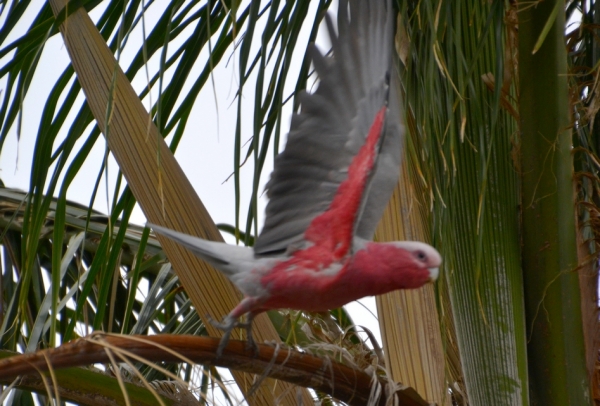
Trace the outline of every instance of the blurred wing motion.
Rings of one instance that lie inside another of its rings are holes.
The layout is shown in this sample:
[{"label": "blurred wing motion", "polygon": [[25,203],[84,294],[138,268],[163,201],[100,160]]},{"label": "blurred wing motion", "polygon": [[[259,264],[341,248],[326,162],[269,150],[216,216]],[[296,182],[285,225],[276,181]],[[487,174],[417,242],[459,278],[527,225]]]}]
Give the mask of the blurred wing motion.
[{"label": "blurred wing motion", "polygon": [[[179,242],[224,273],[246,296],[216,327],[226,331],[218,351],[223,351],[233,327],[247,327],[248,341],[252,343],[250,326],[253,316],[269,309],[286,308],[310,311],[321,311],[335,308],[365,296],[381,294],[397,289],[417,288],[437,278],[441,258],[434,248],[424,243],[409,241],[377,243],[370,241],[399,176],[404,129],[401,124],[397,77],[393,67],[393,12],[390,1],[340,1],[337,36],[330,18],[326,20],[332,43],[333,57],[323,57],[315,47],[308,48],[321,81],[315,94],[301,94],[301,113],[293,116],[286,148],[275,160],[275,167],[267,186],[268,202],[264,229],[256,241],[254,249],[207,241],[153,225],[154,230]],[[247,314],[248,321],[242,324],[237,320]]]},{"label": "blurred wing motion", "polygon": [[399,112],[398,86],[392,60],[393,51],[394,13],[388,1],[340,1],[338,16],[339,37],[335,33],[332,20],[326,15],[327,26],[332,43],[333,57],[323,57],[314,45],[308,48],[320,80],[317,91],[313,94],[301,93],[301,112],[293,116],[285,150],[276,158],[273,172],[266,188],[269,199],[264,227],[254,247],[256,256],[274,254],[303,247],[304,235],[313,219],[328,210],[342,182],[348,178],[348,167],[364,144],[378,112],[387,105],[383,132],[377,144],[377,155],[374,167],[370,168],[369,181],[363,189],[358,191],[362,196],[360,208],[354,219],[354,235],[371,241],[378,222],[397,182],[400,166],[404,129],[400,123]]}]

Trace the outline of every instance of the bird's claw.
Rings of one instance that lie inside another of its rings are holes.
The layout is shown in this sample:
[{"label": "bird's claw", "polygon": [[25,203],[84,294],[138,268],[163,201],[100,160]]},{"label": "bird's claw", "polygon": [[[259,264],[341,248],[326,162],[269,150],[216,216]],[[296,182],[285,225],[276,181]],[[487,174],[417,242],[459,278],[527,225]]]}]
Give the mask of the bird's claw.
[{"label": "bird's claw", "polygon": [[224,333],[221,339],[216,353],[217,357],[221,356],[224,349],[227,345],[233,328],[235,328],[236,320],[230,317],[225,317],[221,323],[218,322],[211,317],[207,315],[208,320],[211,325],[218,329],[222,330]]},{"label": "bird's claw", "polygon": [[246,329],[246,333],[247,338],[246,345],[246,350],[252,351],[254,356],[256,356],[259,354],[259,350],[258,346],[253,337],[252,330],[252,317],[249,316],[247,322],[237,322],[236,327],[238,327]]},{"label": "bird's claw", "polygon": [[252,351],[254,356],[257,356],[259,353],[259,348],[257,344],[253,338],[251,333],[250,332],[247,336],[246,346],[246,350],[251,351]]},{"label": "bird's claw", "polygon": [[209,323],[224,332],[216,352],[217,357],[221,356],[224,349],[228,343],[232,332],[234,328],[244,328],[247,333],[246,349],[253,351],[254,355],[258,354],[259,350],[257,345],[253,338],[252,331],[252,319],[250,316],[246,322],[241,322],[230,316],[226,316],[220,323],[208,316],[207,316]]}]

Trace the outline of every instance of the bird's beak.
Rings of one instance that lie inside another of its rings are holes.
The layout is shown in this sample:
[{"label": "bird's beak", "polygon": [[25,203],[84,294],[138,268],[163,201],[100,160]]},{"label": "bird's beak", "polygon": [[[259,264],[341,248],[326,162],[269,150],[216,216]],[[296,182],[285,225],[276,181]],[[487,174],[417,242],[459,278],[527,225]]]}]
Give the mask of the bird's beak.
[{"label": "bird's beak", "polygon": [[428,269],[430,273],[430,280],[431,282],[435,282],[437,279],[439,275],[439,268],[437,267],[433,268],[428,268]]}]

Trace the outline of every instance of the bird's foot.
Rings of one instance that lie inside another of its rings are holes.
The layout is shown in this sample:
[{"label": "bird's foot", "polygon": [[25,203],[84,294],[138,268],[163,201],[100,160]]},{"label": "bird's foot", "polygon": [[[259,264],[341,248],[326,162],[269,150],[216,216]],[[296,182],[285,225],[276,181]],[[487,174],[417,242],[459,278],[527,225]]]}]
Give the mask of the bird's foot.
[{"label": "bird's foot", "polygon": [[258,346],[253,338],[252,329],[253,316],[250,313],[246,322],[237,322],[237,327],[244,328],[247,334],[246,349],[253,352],[254,355],[257,356],[259,352]]},{"label": "bird's foot", "polygon": [[208,320],[210,324],[219,329],[223,331],[224,333],[221,339],[216,353],[217,357],[221,356],[224,349],[227,345],[232,331],[235,327],[236,321],[235,319],[228,316],[225,317],[221,323],[218,322],[208,315],[207,316]]},{"label": "bird's foot", "polygon": [[207,316],[210,324],[224,332],[224,334],[218,346],[216,356],[220,357],[230,338],[232,330],[235,328],[242,328],[246,329],[247,335],[246,349],[253,351],[254,355],[257,355],[259,350],[257,345],[253,338],[251,329],[252,325],[252,317],[248,316],[248,320],[245,322],[241,322],[230,316],[226,316],[220,324],[209,316]]}]

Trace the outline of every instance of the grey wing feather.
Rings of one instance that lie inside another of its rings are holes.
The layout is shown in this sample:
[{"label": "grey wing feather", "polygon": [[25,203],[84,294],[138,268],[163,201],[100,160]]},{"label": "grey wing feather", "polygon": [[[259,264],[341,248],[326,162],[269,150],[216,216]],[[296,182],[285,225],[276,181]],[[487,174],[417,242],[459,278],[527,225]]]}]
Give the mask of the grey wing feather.
[{"label": "grey wing feather", "polygon": [[[328,209],[341,183],[346,179],[348,167],[365,140],[377,112],[391,101],[389,107],[394,110],[398,108],[397,86],[390,87],[390,77],[397,74],[392,71],[393,33],[393,11],[389,1],[350,0],[340,1],[338,16],[338,34],[336,36],[331,18],[325,17],[332,44],[333,57],[325,57],[312,45],[308,50],[320,79],[317,90],[312,94],[300,95],[301,113],[293,115],[286,148],[275,160],[274,170],[266,187],[269,202],[266,209],[265,225],[254,246],[255,255],[266,255],[286,250],[290,246],[302,243],[304,233],[313,219]],[[360,213],[355,225],[356,235],[371,240],[378,221],[391,195],[399,173],[403,129],[397,112],[388,111],[378,158],[368,186],[369,197],[363,200]]]},{"label": "grey wing feather", "polygon": [[354,232],[357,236],[367,240],[372,240],[377,226],[398,182],[399,172],[401,161],[405,129],[401,122],[400,114],[403,110],[399,94],[400,86],[397,74],[393,72],[391,76],[390,87],[396,90],[389,93],[388,111],[386,117],[386,131],[375,166],[372,178],[364,195],[365,197],[362,203],[362,210]]}]

